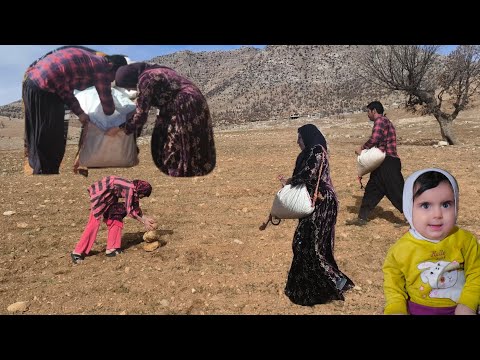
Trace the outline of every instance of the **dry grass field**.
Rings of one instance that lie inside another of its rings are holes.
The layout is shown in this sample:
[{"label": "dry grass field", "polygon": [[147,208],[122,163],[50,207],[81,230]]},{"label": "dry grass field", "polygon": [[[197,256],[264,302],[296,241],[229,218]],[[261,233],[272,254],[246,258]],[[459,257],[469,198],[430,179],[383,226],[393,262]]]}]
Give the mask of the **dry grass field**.
[{"label": "dry grass field", "polygon": [[[76,149],[74,144],[68,145],[60,175],[40,176],[24,176],[22,160],[22,121],[3,119],[5,127],[0,129],[0,189],[2,201],[0,209],[0,314],[8,314],[7,306],[17,302],[26,302],[27,307],[19,314],[298,314],[332,315],[351,314],[376,315],[383,312],[382,263],[388,247],[407,230],[407,226],[395,227],[393,223],[404,218],[386,199],[382,200],[366,227],[345,226],[345,220],[356,217],[362,195],[357,179],[354,150],[368,138],[372,127],[364,113],[345,117],[256,123],[249,126],[215,131],[218,165],[210,175],[196,178],[169,178],[155,168],[147,144],[140,145],[140,166],[123,169],[93,169],[88,178],[72,174],[71,169]],[[357,285],[346,296],[346,300],[312,307],[293,305],[283,291],[292,256],[291,243],[297,220],[287,220],[262,232],[258,228],[268,214],[274,194],[279,187],[278,174],[290,175],[298,152],[296,128],[311,121],[323,131],[329,144],[332,177],[340,202],[336,231],[335,254],[339,266]],[[480,176],[480,118],[478,107],[461,113],[453,126],[462,146],[433,147],[441,139],[439,126],[432,117],[418,117],[402,110],[386,111],[396,127],[404,177],[423,167],[441,167],[453,173],[460,185],[460,204],[458,225],[480,235],[480,208],[478,180]],[[152,252],[143,250],[143,226],[132,219],[126,219],[123,238],[124,253],[114,258],[105,258],[106,230],[102,224],[92,255],[79,265],[73,265],[69,255],[84,229],[90,211],[86,186],[108,174],[148,180],[154,187],[152,195],[141,202],[144,212],[156,218],[162,231],[163,246]],[[8,211],[14,211],[13,216],[2,215]]]}]

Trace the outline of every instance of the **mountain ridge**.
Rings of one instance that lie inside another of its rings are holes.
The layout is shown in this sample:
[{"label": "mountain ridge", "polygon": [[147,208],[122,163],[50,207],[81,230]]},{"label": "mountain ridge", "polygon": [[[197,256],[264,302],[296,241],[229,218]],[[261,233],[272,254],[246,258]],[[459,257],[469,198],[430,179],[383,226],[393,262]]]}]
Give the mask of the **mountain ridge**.
[{"label": "mountain ridge", "polygon": [[[319,117],[361,111],[368,102],[377,99],[383,102],[386,108],[404,101],[404,96],[373,87],[360,77],[356,62],[367,47],[363,45],[268,45],[263,49],[245,46],[235,50],[194,52],[188,50],[155,57],[147,62],[165,65],[172,68],[194,82],[207,98],[212,116],[214,126],[245,123],[254,121],[284,119],[295,113],[306,116]],[[0,107],[0,115],[23,119],[21,100]]]}]

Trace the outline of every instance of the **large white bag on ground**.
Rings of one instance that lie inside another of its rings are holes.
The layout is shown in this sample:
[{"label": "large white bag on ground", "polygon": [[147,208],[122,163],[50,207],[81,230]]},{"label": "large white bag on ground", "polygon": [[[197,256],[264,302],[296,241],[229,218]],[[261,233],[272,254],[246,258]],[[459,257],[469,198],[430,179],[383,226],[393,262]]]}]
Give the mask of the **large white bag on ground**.
[{"label": "large white bag on ground", "polygon": [[371,148],[362,150],[361,154],[357,156],[357,173],[359,177],[361,177],[373,171],[381,165],[385,158],[385,153],[376,147]]},{"label": "large white bag on ground", "polygon": [[306,188],[305,185],[298,185],[293,187],[290,185],[286,185],[278,191],[274,199],[270,213],[273,216],[280,219],[295,219],[302,218],[309,215],[313,212],[314,208],[312,205],[311,197]]},{"label": "large white bag on ground", "polygon": [[127,116],[135,110],[135,104],[129,97],[125,90],[120,90],[116,88],[111,89],[116,111],[111,115],[105,115],[103,111],[98,93],[95,87],[90,87],[82,91],[75,91],[75,95],[83,111],[90,117],[90,121],[96,125],[100,129],[105,131],[113,127],[117,127],[127,121]]},{"label": "large white bag on ground", "polygon": [[139,164],[138,151],[134,134],[126,135],[123,131],[119,131],[115,136],[109,136],[93,124],[89,123],[86,129],[79,153],[79,165],[90,168],[123,167],[131,167]]}]

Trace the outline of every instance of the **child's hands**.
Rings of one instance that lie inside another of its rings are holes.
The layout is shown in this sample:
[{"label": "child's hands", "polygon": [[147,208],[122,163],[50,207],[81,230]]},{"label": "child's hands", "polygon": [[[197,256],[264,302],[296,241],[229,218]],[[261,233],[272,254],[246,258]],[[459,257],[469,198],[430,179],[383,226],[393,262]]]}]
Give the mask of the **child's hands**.
[{"label": "child's hands", "polygon": [[149,217],[144,216],[143,218],[143,222],[147,231],[150,231],[156,229],[157,225],[154,219]]}]

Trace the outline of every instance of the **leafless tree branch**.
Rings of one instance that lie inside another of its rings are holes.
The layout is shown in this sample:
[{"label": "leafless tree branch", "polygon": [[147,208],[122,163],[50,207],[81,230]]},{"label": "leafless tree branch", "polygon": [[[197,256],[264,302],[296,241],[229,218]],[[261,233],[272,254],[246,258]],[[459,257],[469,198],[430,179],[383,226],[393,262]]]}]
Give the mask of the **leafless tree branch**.
[{"label": "leafless tree branch", "polygon": [[[452,144],[456,141],[453,134],[452,123],[459,113],[466,108],[471,98],[478,90],[480,83],[480,45],[461,45],[445,58],[438,54],[439,45],[391,45],[372,47],[360,61],[360,66],[365,76],[371,83],[385,87],[390,90],[398,90],[404,92],[408,97],[406,106],[411,108],[418,105],[422,106],[425,114],[431,114],[436,118],[440,125],[442,137]],[[442,108],[447,97],[453,104],[453,110],[449,113]]]}]

